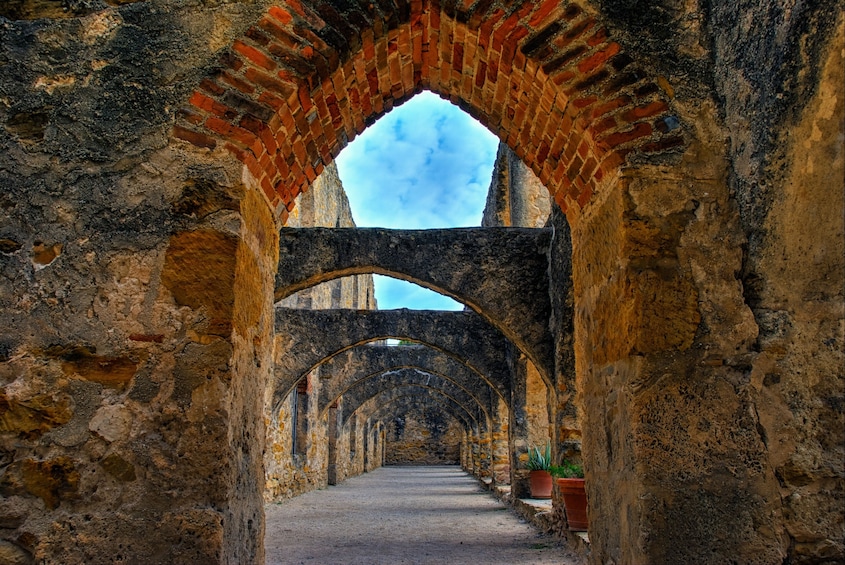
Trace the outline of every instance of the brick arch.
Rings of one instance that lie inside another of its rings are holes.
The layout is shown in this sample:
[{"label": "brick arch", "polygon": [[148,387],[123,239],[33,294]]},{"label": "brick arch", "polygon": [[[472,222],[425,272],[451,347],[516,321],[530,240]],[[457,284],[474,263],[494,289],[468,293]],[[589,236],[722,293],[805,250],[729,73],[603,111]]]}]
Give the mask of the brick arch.
[{"label": "brick arch", "polygon": [[510,146],[534,170],[563,210],[585,207],[610,171],[617,169],[630,153],[656,153],[685,145],[679,122],[670,109],[671,86],[644,72],[601,23],[596,11],[584,4],[557,0],[513,2],[506,9],[485,0],[459,4],[449,1],[378,2],[341,9],[326,1],[285,1],[269,9],[221,58],[219,68],[202,82],[179,113],[173,135],[201,147],[214,148],[220,144],[242,161],[284,223],[295,199],[356,135],[386,112],[426,88],[464,108]]},{"label": "brick arch", "polygon": [[[403,395],[389,400],[381,404],[377,404],[380,399],[371,399],[359,409],[359,413],[368,420],[378,422],[391,415],[398,413],[397,410],[407,409],[415,405],[416,398],[411,395]],[[466,411],[461,407],[444,396],[439,395],[430,398],[431,406],[435,406],[440,410],[453,417],[461,426],[466,433],[470,434],[474,429],[479,427],[477,423],[470,419]]]}]

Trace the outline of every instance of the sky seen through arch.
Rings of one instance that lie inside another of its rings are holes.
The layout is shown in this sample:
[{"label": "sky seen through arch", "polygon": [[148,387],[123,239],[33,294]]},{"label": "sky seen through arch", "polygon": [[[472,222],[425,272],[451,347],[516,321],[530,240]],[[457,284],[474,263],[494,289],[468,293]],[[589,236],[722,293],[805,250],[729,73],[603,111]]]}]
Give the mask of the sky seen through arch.
[{"label": "sky seen through arch", "polygon": [[[456,106],[426,90],[384,116],[353,140],[336,158],[339,174],[349,199],[353,216],[358,227],[382,227],[396,229],[423,229],[479,226],[491,177],[499,140],[482,125]],[[462,310],[463,304],[414,284],[375,274],[375,290],[379,309],[403,308],[443,310]]]}]

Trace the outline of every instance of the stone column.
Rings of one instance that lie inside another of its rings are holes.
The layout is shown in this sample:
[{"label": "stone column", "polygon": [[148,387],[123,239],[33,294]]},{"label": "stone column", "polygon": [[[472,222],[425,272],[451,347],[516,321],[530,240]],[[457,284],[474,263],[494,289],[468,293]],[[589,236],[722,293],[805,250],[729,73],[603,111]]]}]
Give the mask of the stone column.
[{"label": "stone column", "polygon": [[[2,220],[18,239],[5,240],[0,298],[0,402],[4,420],[0,436],[0,520],[26,533],[23,552],[55,562],[107,563],[117,555],[144,555],[151,562],[259,563],[263,561],[263,401],[272,361],[272,309],[273,273],[278,260],[278,228],[261,193],[242,183],[242,167],[226,151],[180,150],[177,143],[155,152],[153,147],[115,141],[133,154],[115,168],[115,161],[63,162],[61,174],[39,173],[40,192],[25,183],[21,195],[11,184],[4,187],[16,204]],[[123,134],[165,140],[166,133],[126,129]],[[78,133],[84,139],[103,141],[90,132]],[[83,156],[87,149],[81,145],[74,148]]]},{"label": "stone column", "polygon": [[509,414],[505,401],[499,397],[493,399],[492,420],[492,459],[491,470],[493,481],[495,485],[505,485],[510,484],[510,464],[508,444]]},{"label": "stone column", "polygon": [[[699,166],[694,173],[644,167],[628,171],[593,204],[588,217],[578,218],[572,230],[574,292],[579,301],[575,309],[577,383],[579,392],[594,562],[641,563],[688,562],[687,556],[728,555],[739,562],[781,562],[780,497],[757,420],[746,357],[757,331],[736,277],[741,267],[743,241],[734,208],[718,170]],[[698,148],[689,151],[705,164],[713,158]]]},{"label": "stone column", "polygon": [[511,347],[510,363],[513,374],[508,428],[510,452],[510,476],[511,492],[514,498],[527,498],[530,493],[528,479],[529,472],[526,466],[528,458],[529,440],[529,421],[526,409],[527,397],[527,388],[526,357]]},{"label": "stone column", "polygon": [[338,421],[339,416],[338,403],[334,402],[328,409],[328,451],[327,480],[329,485],[335,485],[338,483],[337,462]]}]

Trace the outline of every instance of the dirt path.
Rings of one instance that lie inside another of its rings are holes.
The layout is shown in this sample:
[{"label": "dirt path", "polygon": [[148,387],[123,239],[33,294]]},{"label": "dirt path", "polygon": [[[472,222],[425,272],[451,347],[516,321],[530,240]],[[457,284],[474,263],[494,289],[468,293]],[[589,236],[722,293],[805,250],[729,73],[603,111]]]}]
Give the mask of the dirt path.
[{"label": "dirt path", "polygon": [[320,491],[311,492],[286,502],[266,505],[266,559],[268,565],[308,564],[323,565],[468,564],[478,565],[577,564],[578,559],[555,539],[540,533],[479,487],[476,481],[458,467],[385,467]]}]

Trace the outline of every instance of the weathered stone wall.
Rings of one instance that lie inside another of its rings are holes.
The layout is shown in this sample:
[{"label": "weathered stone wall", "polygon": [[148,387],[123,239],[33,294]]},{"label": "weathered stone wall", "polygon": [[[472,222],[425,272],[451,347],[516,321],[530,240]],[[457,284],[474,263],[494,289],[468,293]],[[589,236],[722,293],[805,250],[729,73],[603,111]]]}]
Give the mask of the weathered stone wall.
[{"label": "weathered stone wall", "polygon": [[[511,398],[516,403],[513,426],[510,421],[494,423],[494,428],[499,427],[510,432],[509,443],[511,451],[506,465],[501,459],[494,466],[493,475],[500,484],[511,484],[513,495],[519,497],[528,496],[527,473],[528,450],[536,448],[543,450],[552,437],[549,423],[554,414],[553,410],[556,399],[549,394],[549,389],[532,362],[525,360],[512,365],[513,378],[521,382],[519,394]],[[548,190],[515,153],[504,144],[500,143],[482,220],[482,227],[542,227],[547,225],[551,208],[551,198]],[[496,437],[500,432],[493,432],[494,459],[497,459]],[[506,467],[510,476],[504,479],[503,472]]]},{"label": "weathered stone wall", "polygon": [[[355,227],[354,219],[335,164],[331,163],[315,180],[308,191],[299,195],[296,200],[296,204],[286,223],[286,227]],[[289,308],[322,309],[339,308],[362,309],[377,309],[375,298],[372,275],[357,275],[326,282],[301,291],[280,301],[278,305]]]},{"label": "weathered stone wall", "polygon": [[841,1],[793,8],[784,3],[770,7],[750,6],[743,13],[727,3],[713,12],[717,86],[723,97],[732,159],[732,182],[748,242],[742,275],[745,295],[759,330],[750,356],[745,360],[747,384],[743,385],[755,402],[760,434],[767,447],[766,463],[776,473],[781,500],[782,530],[789,558],[797,562],[833,562],[845,555],[845,354],[845,310],[842,291],[845,286],[845,250],[843,125],[845,110],[842,82],[845,65],[845,23]]},{"label": "weathered stone wall", "polygon": [[426,405],[424,398],[420,398],[418,405],[412,410],[399,412],[392,418],[385,421],[386,448],[385,465],[426,465],[459,464],[462,427],[450,416],[434,405]]},{"label": "weathered stone wall", "polygon": [[[325,379],[330,379],[332,375],[322,374],[319,367],[308,375],[308,403],[306,453],[295,456],[292,449],[294,428],[292,407],[296,394],[291,392],[276,414],[268,415],[267,447],[265,458],[266,489],[265,500],[272,501],[294,496],[328,485],[328,430],[327,413],[320,419],[318,409],[318,398]],[[287,219],[286,227],[355,227],[350,207],[335,165],[331,163],[315,181],[308,191],[299,195],[296,206]],[[326,282],[299,292],[280,301],[277,305],[289,308],[316,309],[329,309],[342,308],[359,310],[376,308],[372,275],[357,275]],[[348,450],[339,454],[340,468],[334,469],[339,480],[364,472],[363,461],[349,461]],[[348,438],[342,435],[336,441],[340,446],[349,446]],[[286,340],[287,336],[280,335],[277,339]]]},{"label": "weathered stone wall", "polygon": [[500,143],[484,210],[482,215],[481,226],[488,227],[498,226],[531,227],[539,228],[546,225],[551,209],[551,197],[548,190],[537,177],[507,145]]}]

